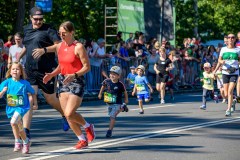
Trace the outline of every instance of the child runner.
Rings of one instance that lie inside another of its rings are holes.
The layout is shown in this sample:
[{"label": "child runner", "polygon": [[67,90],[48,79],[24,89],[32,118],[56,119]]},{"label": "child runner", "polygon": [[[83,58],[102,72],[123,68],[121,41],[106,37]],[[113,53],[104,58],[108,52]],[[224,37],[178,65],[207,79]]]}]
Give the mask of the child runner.
[{"label": "child runner", "polygon": [[202,102],[202,106],[200,106],[200,109],[206,110],[206,98],[209,93],[212,99],[214,98],[214,87],[213,82],[215,78],[214,74],[211,71],[211,67],[210,63],[206,62],[208,63],[204,63],[204,66],[203,79],[200,80],[203,81],[203,93]]},{"label": "child runner", "polygon": [[[105,79],[102,84],[102,86],[99,93],[98,98],[101,99],[103,91],[104,91],[104,103],[105,101],[108,107],[108,114],[110,117],[110,121],[109,128],[106,134],[106,136],[107,138],[112,137],[112,131],[114,127],[117,115],[122,111],[128,112],[128,109],[126,105],[128,102],[128,95],[124,85],[121,81],[119,81],[121,74],[121,70],[119,66],[113,66],[110,70],[110,79]],[[124,104],[122,102],[122,95],[124,92]]]},{"label": "child runner", "polygon": [[135,76],[136,77],[137,76],[136,72],[135,68],[136,70],[135,66],[131,66],[130,68],[131,72],[128,74],[127,79],[126,79],[129,85],[129,87],[131,90],[132,91],[134,87]]},{"label": "child runner", "polygon": [[168,76],[169,74],[169,78],[167,82],[166,83],[166,90],[169,90],[171,96],[170,99],[174,101],[173,88],[173,79],[174,77],[172,76],[174,75],[169,72]]},{"label": "child runner", "polygon": [[[21,64],[17,62],[13,62],[9,67],[9,70],[7,71],[6,76],[7,79],[2,82],[0,86],[0,98],[2,98],[5,93],[7,94],[7,98],[6,113],[8,118],[11,118],[11,121],[10,121],[15,140],[14,152],[16,152],[22,150],[22,153],[25,154],[29,153],[30,144],[30,140],[26,137],[26,133],[23,129],[22,118],[29,110],[30,109],[30,105],[28,97],[28,93],[35,94],[34,91],[29,82],[25,80],[26,76],[23,68]],[[31,96],[34,97],[36,96]]]},{"label": "child runner", "polygon": [[145,102],[149,102],[150,100],[150,94],[148,90],[149,87],[151,93],[153,93],[153,90],[151,86],[146,77],[145,75],[144,77],[145,71],[145,67],[143,65],[139,65],[137,68],[137,74],[138,74],[135,79],[135,83],[134,88],[132,94],[134,97],[135,93],[137,93],[137,97],[139,102],[139,108],[140,110],[139,114],[144,114],[143,105],[143,99],[145,99]]},{"label": "child runner", "polygon": [[227,100],[224,95],[223,81],[222,76],[222,67],[221,65],[217,71],[216,71],[217,85],[218,88],[220,92],[220,94],[223,100],[222,99],[222,103],[227,103]]}]

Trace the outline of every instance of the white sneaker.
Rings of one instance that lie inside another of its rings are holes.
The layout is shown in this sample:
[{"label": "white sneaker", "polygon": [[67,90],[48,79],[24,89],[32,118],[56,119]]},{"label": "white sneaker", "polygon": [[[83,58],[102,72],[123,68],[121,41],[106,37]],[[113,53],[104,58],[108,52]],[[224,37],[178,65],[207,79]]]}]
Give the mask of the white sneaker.
[{"label": "white sneaker", "polygon": [[223,98],[222,103],[226,103],[226,99],[224,99]]},{"label": "white sneaker", "polygon": [[165,104],[165,102],[162,98],[161,103],[161,104]]}]

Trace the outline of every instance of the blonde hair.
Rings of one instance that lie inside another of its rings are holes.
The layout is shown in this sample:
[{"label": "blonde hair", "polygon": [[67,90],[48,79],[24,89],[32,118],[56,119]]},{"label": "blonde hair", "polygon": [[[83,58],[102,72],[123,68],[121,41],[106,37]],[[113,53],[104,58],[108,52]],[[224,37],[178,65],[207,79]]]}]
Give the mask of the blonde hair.
[{"label": "blonde hair", "polygon": [[18,68],[19,67],[21,72],[20,79],[26,79],[27,77],[25,72],[21,63],[17,62],[13,62],[10,66],[7,72],[6,71],[6,75],[5,78],[9,78],[12,77],[10,73],[11,73],[12,65],[16,64],[17,66],[18,64]]},{"label": "blonde hair", "polygon": [[160,47],[159,50],[159,51],[163,51],[162,52],[166,53],[166,49],[164,47]]}]

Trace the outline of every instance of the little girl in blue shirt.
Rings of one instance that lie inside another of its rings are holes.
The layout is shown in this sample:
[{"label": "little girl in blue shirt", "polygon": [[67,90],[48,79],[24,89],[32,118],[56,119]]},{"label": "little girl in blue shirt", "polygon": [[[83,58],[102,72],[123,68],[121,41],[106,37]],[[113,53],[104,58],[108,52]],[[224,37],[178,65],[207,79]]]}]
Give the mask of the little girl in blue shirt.
[{"label": "little girl in blue shirt", "polygon": [[6,112],[8,118],[12,118],[10,122],[15,139],[14,153],[15,152],[22,150],[22,153],[25,154],[29,153],[30,144],[30,140],[27,138],[25,133],[23,129],[22,119],[24,115],[28,112],[30,108],[30,104],[28,94],[29,92],[31,95],[35,94],[33,89],[28,81],[25,80],[26,76],[23,68],[21,64],[17,62],[14,62],[14,63],[10,65],[9,69],[6,74],[7,79],[3,81],[0,85],[0,97],[1,99],[6,92],[7,99]]}]

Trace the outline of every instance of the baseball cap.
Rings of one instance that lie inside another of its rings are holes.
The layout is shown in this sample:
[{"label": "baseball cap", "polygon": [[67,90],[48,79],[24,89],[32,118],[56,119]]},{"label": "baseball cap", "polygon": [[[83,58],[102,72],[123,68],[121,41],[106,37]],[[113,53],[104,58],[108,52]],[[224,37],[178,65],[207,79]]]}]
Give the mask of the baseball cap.
[{"label": "baseball cap", "polygon": [[208,63],[204,63],[204,69],[205,67],[210,68],[211,66],[211,64],[207,62]]},{"label": "baseball cap", "polygon": [[135,66],[131,66],[130,69],[135,69],[136,67]]},{"label": "baseball cap", "polygon": [[32,16],[37,15],[43,15],[43,10],[39,7],[33,7],[30,11],[30,15]]},{"label": "baseball cap", "polygon": [[121,74],[121,68],[118,66],[113,66],[110,70],[110,72],[113,72],[119,75]]}]

